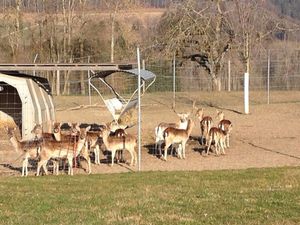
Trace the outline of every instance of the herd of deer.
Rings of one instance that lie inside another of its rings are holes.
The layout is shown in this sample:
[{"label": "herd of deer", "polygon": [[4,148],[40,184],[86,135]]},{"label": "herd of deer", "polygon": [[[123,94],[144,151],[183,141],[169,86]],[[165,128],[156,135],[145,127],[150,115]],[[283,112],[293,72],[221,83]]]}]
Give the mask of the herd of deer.
[{"label": "herd of deer", "polygon": [[[154,153],[160,156],[162,155],[161,146],[164,142],[165,143],[163,160],[167,161],[167,151],[170,146],[174,144],[178,144],[177,153],[178,158],[183,159],[185,158],[185,146],[191,134],[194,124],[193,120],[189,117],[191,113],[177,113],[175,110],[174,112],[178,115],[180,119],[177,123],[160,123],[155,129],[155,134],[156,140]],[[212,127],[213,123],[213,120],[211,116],[204,116],[203,112],[203,108],[199,109],[195,107],[195,102],[192,109],[196,108],[196,116],[200,123],[200,143],[205,146],[207,156],[212,144],[215,144],[215,149],[216,155],[225,154],[225,148],[229,148],[229,136],[231,132],[232,128],[232,124],[230,120],[225,119],[224,113],[217,110],[217,117],[218,123],[216,127]]]},{"label": "herd of deer", "polygon": [[[100,164],[100,148],[103,143],[107,151],[111,152],[111,165],[113,166],[115,157],[119,163],[119,160],[123,160],[123,150],[127,150],[131,156],[130,166],[134,166],[137,162],[137,155],[135,149],[137,142],[137,138],[131,135],[126,132],[126,127],[120,125],[113,121],[106,125],[93,125],[73,123],[68,123],[68,130],[62,131],[62,123],[54,123],[52,133],[44,133],[41,125],[35,125],[31,132],[35,134],[35,138],[29,141],[19,141],[16,135],[16,128],[6,127],[8,137],[15,150],[22,153],[21,156],[23,160],[22,169],[22,176],[28,176],[28,163],[30,159],[38,161],[36,175],[39,176],[41,168],[43,169],[45,174],[48,175],[47,165],[49,161],[52,161],[54,174],[58,175],[59,171],[59,164],[60,160],[66,160],[68,163],[68,174],[73,176],[73,163],[79,155],[87,161],[88,165],[88,173],[91,173],[91,166],[90,151],[94,151],[95,160],[95,164]],[[191,113],[177,113],[180,119],[178,123],[160,123],[155,129],[155,153],[162,157],[163,160],[167,160],[168,149],[172,144],[172,150],[175,145],[178,145],[177,151],[177,155],[179,159],[185,158],[185,147],[194,126],[193,120],[189,117]],[[229,147],[229,136],[232,129],[232,123],[228,120],[224,119],[224,112],[217,111],[217,117],[219,121],[216,127],[212,127],[213,122],[212,117],[203,115],[203,109],[197,109],[196,116],[200,122],[200,131],[201,129],[200,143],[206,147],[206,154],[208,154],[212,144],[214,144],[216,155],[225,154],[225,148]],[[161,145],[164,143],[164,155],[162,156]]]}]

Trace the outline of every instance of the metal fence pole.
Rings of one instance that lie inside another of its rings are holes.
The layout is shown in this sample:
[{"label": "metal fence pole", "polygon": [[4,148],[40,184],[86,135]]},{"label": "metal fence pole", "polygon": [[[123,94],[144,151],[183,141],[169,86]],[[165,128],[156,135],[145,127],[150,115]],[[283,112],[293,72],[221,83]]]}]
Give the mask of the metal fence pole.
[{"label": "metal fence pole", "polygon": [[56,93],[58,97],[60,94],[60,72],[61,71],[57,70],[57,74],[56,87]]},{"label": "metal fence pole", "polygon": [[228,90],[230,93],[231,89],[231,62],[232,61],[228,60]]},{"label": "metal fence pole", "polygon": [[140,64],[140,52],[138,47],[137,50],[137,55],[138,73],[138,171],[141,171],[141,82],[140,69],[141,71]]},{"label": "metal fence pole", "polygon": [[175,55],[174,53],[173,60],[173,108],[175,108],[176,102],[176,66]]},{"label": "metal fence pole", "polygon": [[271,103],[270,102],[270,50],[268,50],[268,60],[267,75],[267,104]]},{"label": "metal fence pole", "polygon": [[[88,70],[88,89],[89,101],[89,105],[93,104],[92,103],[91,96],[91,91],[90,78],[89,80],[90,76],[90,70]],[[90,63],[90,56],[88,56],[88,63]]]}]

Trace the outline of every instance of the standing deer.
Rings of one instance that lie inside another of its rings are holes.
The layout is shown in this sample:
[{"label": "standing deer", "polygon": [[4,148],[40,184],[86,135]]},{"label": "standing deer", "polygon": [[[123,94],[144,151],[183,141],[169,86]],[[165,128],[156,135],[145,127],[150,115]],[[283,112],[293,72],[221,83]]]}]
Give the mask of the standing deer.
[{"label": "standing deer", "polygon": [[63,140],[59,142],[55,140],[47,140],[42,143],[40,155],[40,160],[38,163],[37,172],[37,176],[39,176],[41,167],[43,167],[45,173],[47,176],[47,170],[46,165],[48,161],[52,158],[67,159],[69,164],[68,173],[69,175],[73,175],[73,158],[78,156],[81,153],[83,153],[82,156],[87,160],[88,164],[88,173],[91,173],[91,168],[89,155],[84,151],[82,152],[82,148],[83,148],[86,141],[86,133],[90,130],[90,126],[86,128],[80,128],[78,124],[77,123],[76,128],[79,132],[78,142],[76,140],[75,145],[67,140]]},{"label": "standing deer", "polygon": [[163,160],[167,161],[167,151],[169,147],[173,144],[179,144],[180,148],[178,148],[178,157],[182,159],[182,158],[185,159],[185,148],[186,143],[188,140],[194,126],[194,124],[192,120],[190,119],[189,118],[187,128],[185,129],[180,129],[172,127],[168,127],[164,132],[163,134],[165,142],[164,155]]},{"label": "standing deer", "polygon": [[218,127],[224,131],[226,135],[225,142],[225,146],[226,148],[229,147],[229,137],[232,130],[232,128],[233,126],[231,121],[226,119],[225,120],[225,116],[223,112],[217,110],[217,119],[219,120]]},{"label": "standing deer", "polygon": [[178,129],[186,129],[188,124],[188,119],[191,114],[192,114],[195,107],[195,101],[193,101],[193,104],[192,109],[190,112],[186,113],[178,113],[173,107],[173,112],[179,117],[179,121],[176,123],[168,123],[162,122],[156,127],[155,128],[155,146],[154,155],[157,155],[158,150],[159,152],[159,156],[161,156],[161,146],[164,142],[164,135],[163,137],[164,132],[168,127],[172,127]]},{"label": "standing deer", "polygon": [[130,153],[131,157],[131,161],[130,164],[131,166],[136,164],[137,162],[137,156],[135,150],[136,145],[137,143],[137,139],[131,135],[127,134],[123,137],[114,136],[110,135],[110,131],[108,127],[104,129],[103,128],[102,134],[103,142],[106,147],[108,151],[111,151],[111,157],[112,163],[111,161],[111,166],[113,166],[114,162],[115,155],[117,150],[126,150]]},{"label": "standing deer", "polygon": [[203,116],[203,108],[199,109],[197,109],[196,114],[200,122],[200,126],[201,134],[200,141],[203,146],[203,144],[205,145],[207,144],[208,136],[208,134],[212,126],[212,117],[208,116]]},{"label": "standing deer", "polygon": [[20,141],[17,139],[15,131],[16,131],[16,127],[10,128],[12,127],[5,127],[8,137],[16,152],[21,152],[22,154],[21,156],[23,157],[22,168],[22,176],[28,176],[28,163],[29,159],[37,160],[40,152],[41,147],[41,143],[40,142],[36,140],[24,141]]},{"label": "standing deer", "polygon": [[226,134],[222,129],[216,127],[212,127],[209,132],[208,135],[208,141],[207,152],[206,154],[208,155],[210,147],[211,147],[213,140],[215,144],[215,149],[216,155],[219,155],[220,153],[220,147],[222,151],[222,154],[225,154],[225,149],[224,151],[225,146],[224,146]]}]

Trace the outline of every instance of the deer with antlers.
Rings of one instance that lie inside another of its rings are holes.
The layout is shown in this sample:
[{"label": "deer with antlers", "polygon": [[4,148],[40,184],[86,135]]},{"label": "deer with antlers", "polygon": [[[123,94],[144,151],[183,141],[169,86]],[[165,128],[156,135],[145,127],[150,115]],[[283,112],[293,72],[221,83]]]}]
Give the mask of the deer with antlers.
[{"label": "deer with antlers", "polygon": [[175,114],[179,117],[179,121],[176,123],[169,123],[163,122],[159,123],[159,125],[155,127],[155,146],[154,155],[157,155],[157,152],[160,157],[162,155],[161,150],[161,145],[165,142],[164,135],[164,131],[168,128],[170,127],[178,129],[186,129],[188,125],[188,119],[191,114],[192,114],[195,107],[195,101],[193,101],[193,106],[191,111],[186,113],[178,113],[173,107],[172,109]]},{"label": "deer with antlers", "polygon": [[42,143],[41,147],[40,156],[40,161],[38,162],[37,171],[37,175],[38,177],[40,173],[40,169],[43,168],[46,175],[47,175],[47,170],[46,166],[47,162],[51,159],[67,159],[69,164],[68,173],[69,175],[73,175],[73,158],[78,156],[81,152],[83,157],[87,160],[88,164],[88,173],[91,173],[91,168],[89,155],[87,153],[83,152],[82,151],[86,141],[86,133],[90,130],[90,126],[86,128],[80,128],[78,124],[76,126],[77,131],[79,131],[78,140],[79,141],[75,140],[75,145],[69,141],[67,140],[55,141],[57,140],[46,140]]},{"label": "deer with antlers", "polygon": [[229,147],[229,137],[233,127],[232,122],[229,120],[225,119],[225,115],[223,111],[221,111],[217,110],[217,119],[219,120],[218,127],[224,131],[226,135],[225,142],[225,146],[226,148]]},{"label": "deer with antlers", "polygon": [[186,129],[182,129],[171,127],[166,128],[163,133],[164,141],[165,141],[164,156],[162,159],[165,161],[167,161],[167,151],[169,147],[173,144],[179,144],[180,147],[178,149],[178,157],[181,159],[185,159],[185,151],[186,143],[188,140],[194,126],[194,122],[190,119],[189,118],[187,127]]}]

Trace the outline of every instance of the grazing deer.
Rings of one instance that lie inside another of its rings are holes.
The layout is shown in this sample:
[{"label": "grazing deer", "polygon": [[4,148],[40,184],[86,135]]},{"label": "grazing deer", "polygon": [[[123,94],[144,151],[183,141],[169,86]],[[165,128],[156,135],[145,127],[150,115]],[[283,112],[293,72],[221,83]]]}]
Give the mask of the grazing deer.
[{"label": "grazing deer", "polygon": [[226,134],[225,142],[225,146],[226,148],[229,147],[229,137],[232,130],[233,125],[232,124],[230,120],[225,119],[225,116],[223,112],[217,110],[217,119],[219,120],[218,127],[223,130]]},{"label": "grazing deer", "polygon": [[200,126],[201,134],[200,141],[203,146],[203,144],[206,145],[207,143],[209,130],[211,129],[212,125],[212,117],[208,116],[203,116],[203,108],[199,109],[197,109],[196,114],[200,122]]},{"label": "grazing deer", "polygon": [[16,131],[16,127],[13,128],[9,127],[5,127],[8,137],[16,152],[21,152],[22,154],[21,156],[23,157],[22,168],[22,176],[27,176],[28,174],[28,163],[29,159],[37,160],[38,156],[39,156],[40,148],[41,147],[40,142],[35,140],[25,141],[20,141],[17,139],[15,131]]},{"label": "grazing deer", "polygon": [[157,155],[158,150],[159,152],[159,156],[161,156],[161,146],[164,142],[164,131],[168,128],[170,127],[178,129],[186,129],[188,124],[188,119],[189,117],[193,112],[195,106],[195,102],[194,100],[192,111],[187,113],[178,113],[173,107],[173,112],[179,117],[179,121],[176,123],[168,123],[162,122],[156,127],[155,128],[155,149],[153,153],[155,155]]},{"label": "grazing deer", "polygon": [[226,134],[222,129],[216,127],[212,127],[209,132],[208,134],[208,138],[207,155],[208,155],[210,147],[211,147],[213,140],[215,144],[215,149],[216,155],[219,155],[220,153],[220,147],[222,151],[222,154],[225,154],[225,149],[224,151],[225,146],[224,146]]},{"label": "grazing deer", "polygon": [[167,151],[170,145],[171,146],[173,144],[179,144],[180,147],[178,149],[178,157],[181,158],[185,159],[185,147],[186,143],[188,140],[194,126],[194,124],[192,120],[190,119],[189,118],[187,128],[185,129],[180,129],[172,127],[168,127],[167,130],[166,128],[163,134],[165,142],[164,155],[163,160],[167,161]]},{"label": "grazing deer", "polygon": [[53,158],[56,159],[56,158],[60,159],[64,158],[68,160],[69,165],[68,172],[69,175],[73,175],[73,158],[78,156],[81,152],[83,157],[87,160],[88,164],[88,173],[91,173],[91,168],[89,155],[84,151],[82,152],[83,147],[86,141],[86,135],[90,128],[90,126],[86,128],[80,128],[78,124],[77,123],[76,128],[79,132],[79,134],[78,141],[74,144],[67,140],[63,140],[59,142],[54,140],[48,140],[43,142],[41,148],[40,157],[40,161],[38,162],[37,171],[37,176],[39,176],[41,167],[43,167],[45,173],[47,176],[47,170],[46,165],[49,159]]},{"label": "grazing deer", "polygon": [[128,151],[129,152],[131,156],[131,160],[130,164],[131,166],[136,164],[137,162],[137,156],[135,150],[136,145],[137,143],[137,139],[131,135],[127,134],[126,135],[121,137],[115,136],[110,135],[110,131],[108,127],[104,129],[103,128],[102,134],[103,142],[106,147],[108,151],[111,151],[111,157],[112,159],[111,166],[113,166],[114,162],[116,151],[124,149]]}]

